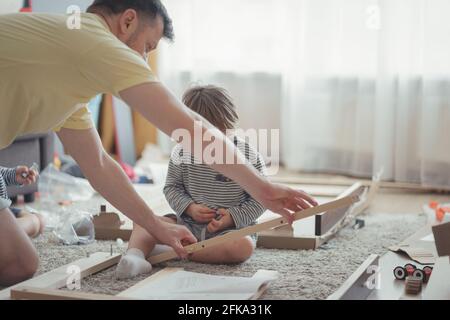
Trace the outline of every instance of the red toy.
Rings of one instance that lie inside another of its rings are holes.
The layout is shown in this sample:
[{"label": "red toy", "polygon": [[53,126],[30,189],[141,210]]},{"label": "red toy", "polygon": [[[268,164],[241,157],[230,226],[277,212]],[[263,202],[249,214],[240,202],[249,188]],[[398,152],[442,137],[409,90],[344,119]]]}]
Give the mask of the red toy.
[{"label": "red toy", "polygon": [[446,213],[450,213],[450,207],[441,206],[438,202],[434,201],[429,202],[429,206],[430,208],[435,210],[436,220],[440,222],[442,222]]},{"label": "red toy", "polygon": [[433,268],[428,266],[427,266],[422,269],[418,269],[415,265],[411,264],[407,264],[403,267],[401,266],[397,266],[393,271],[395,278],[399,280],[404,280],[406,277],[411,276],[415,278],[418,278],[425,283],[429,281],[428,280],[432,272]]}]

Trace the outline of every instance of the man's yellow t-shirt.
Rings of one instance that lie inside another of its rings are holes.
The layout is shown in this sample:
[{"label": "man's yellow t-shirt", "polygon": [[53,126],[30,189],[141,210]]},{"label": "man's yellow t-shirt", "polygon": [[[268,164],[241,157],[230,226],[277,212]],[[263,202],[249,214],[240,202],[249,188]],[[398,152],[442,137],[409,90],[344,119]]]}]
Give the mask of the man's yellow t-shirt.
[{"label": "man's yellow t-shirt", "polygon": [[85,13],[81,15],[81,29],[69,29],[66,24],[67,15],[31,13],[17,13],[19,14],[0,15],[0,149],[7,147],[18,135],[56,130],[62,127],[74,129],[87,129],[93,126],[86,103],[98,93],[111,93],[118,96],[120,91],[141,83],[157,81],[143,57],[116,38],[109,30],[104,20],[95,14]]}]

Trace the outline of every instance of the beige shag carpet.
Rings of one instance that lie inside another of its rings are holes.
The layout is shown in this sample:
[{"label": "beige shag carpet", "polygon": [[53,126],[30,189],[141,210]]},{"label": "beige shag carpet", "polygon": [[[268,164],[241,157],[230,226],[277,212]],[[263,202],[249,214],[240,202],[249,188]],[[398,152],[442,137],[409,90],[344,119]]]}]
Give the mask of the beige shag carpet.
[{"label": "beige shag carpet", "polygon": [[[165,264],[172,267],[183,267],[189,271],[218,275],[251,276],[259,269],[279,270],[280,278],[271,284],[263,299],[324,299],[338,288],[357,268],[370,254],[382,254],[387,251],[387,247],[403,240],[413,233],[426,223],[426,217],[422,215],[406,214],[374,214],[361,217],[365,220],[365,227],[356,231],[349,227],[342,230],[336,237],[316,251],[305,251],[262,249],[258,248],[250,259],[243,264],[235,265],[207,265],[184,261],[175,261]],[[66,246],[58,243],[56,239],[50,232],[46,233],[34,241],[41,259],[38,275],[92,253],[99,251],[109,252],[112,243],[115,252],[123,252],[126,248],[126,243],[122,246],[118,246],[115,242],[105,241],[98,241],[88,245]],[[100,293],[115,294],[146,278],[148,275],[140,276],[134,279],[125,281],[118,281],[114,279],[114,267],[82,280],[82,291]],[[153,273],[161,269],[154,268]]]}]

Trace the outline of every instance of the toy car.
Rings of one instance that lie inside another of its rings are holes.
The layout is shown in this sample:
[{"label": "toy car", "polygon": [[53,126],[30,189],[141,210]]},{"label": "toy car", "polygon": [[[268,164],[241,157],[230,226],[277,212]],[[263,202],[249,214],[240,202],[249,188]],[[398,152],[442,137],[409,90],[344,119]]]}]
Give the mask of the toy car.
[{"label": "toy car", "polygon": [[424,283],[428,282],[428,280],[432,272],[433,268],[428,266],[427,266],[422,269],[418,269],[415,265],[411,264],[407,264],[403,266],[405,267],[399,266],[395,267],[393,271],[395,278],[399,280],[404,280],[407,276],[411,276],[417,278],[418,278],[424,282]]}]

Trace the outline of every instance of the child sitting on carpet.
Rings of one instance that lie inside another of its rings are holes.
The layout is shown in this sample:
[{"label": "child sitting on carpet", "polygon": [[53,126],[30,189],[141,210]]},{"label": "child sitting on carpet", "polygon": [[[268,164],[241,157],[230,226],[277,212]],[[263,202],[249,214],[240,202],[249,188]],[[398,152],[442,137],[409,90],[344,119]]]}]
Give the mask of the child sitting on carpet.
[{"label": "child sitting on carpet", "polygon": [[[37,172],[25,166],[19,166],[15,168],[10,168],[0,167],[0,209],[9,208],[12,202],[9,200],[6,187],[10,185],[28,185],[36,182]],[[10,208],[11,212],[16,216],[18,225],[25,231],[28,236],[33,238],[36,237],[44,231],[44,221],[42,216],[38,214],[32,214],[19,208]]]},{"label": "child sitting on carpet", "polygon": [[[172,151],[164,192],[169,205],[176,213],[159,218],[168,222],[182,224],[186,226],[199,241],[208,239],[254,224],[259,216],[265,211],[264,207],[255,200],[242,188],[237,184],[205,164],[195,163],[193,156],[184,152],[179,143]],[[264,175],[265,167],[263,159],[250,145],[230,132],[235,128],[238,118],[235,107],[228,94],[224,89],[213,86],[199,86],[188,90],[183,97],[184,104],[203,117],[229,137],[238,148],[260,173]],[[156,243],[155,239],[139,226],[135,225],[132,233],[127,251],[119,263],[116,272],[117,278],[122,279],[131,277],[151,271],[152,266],[146,259],[154,248]],[[252,235],[214,246],[191,254],[188,259],[198,262],[223,264],[230,263],[240,263],[248,259],[252,254],[256,244],[256,235]]]}]

